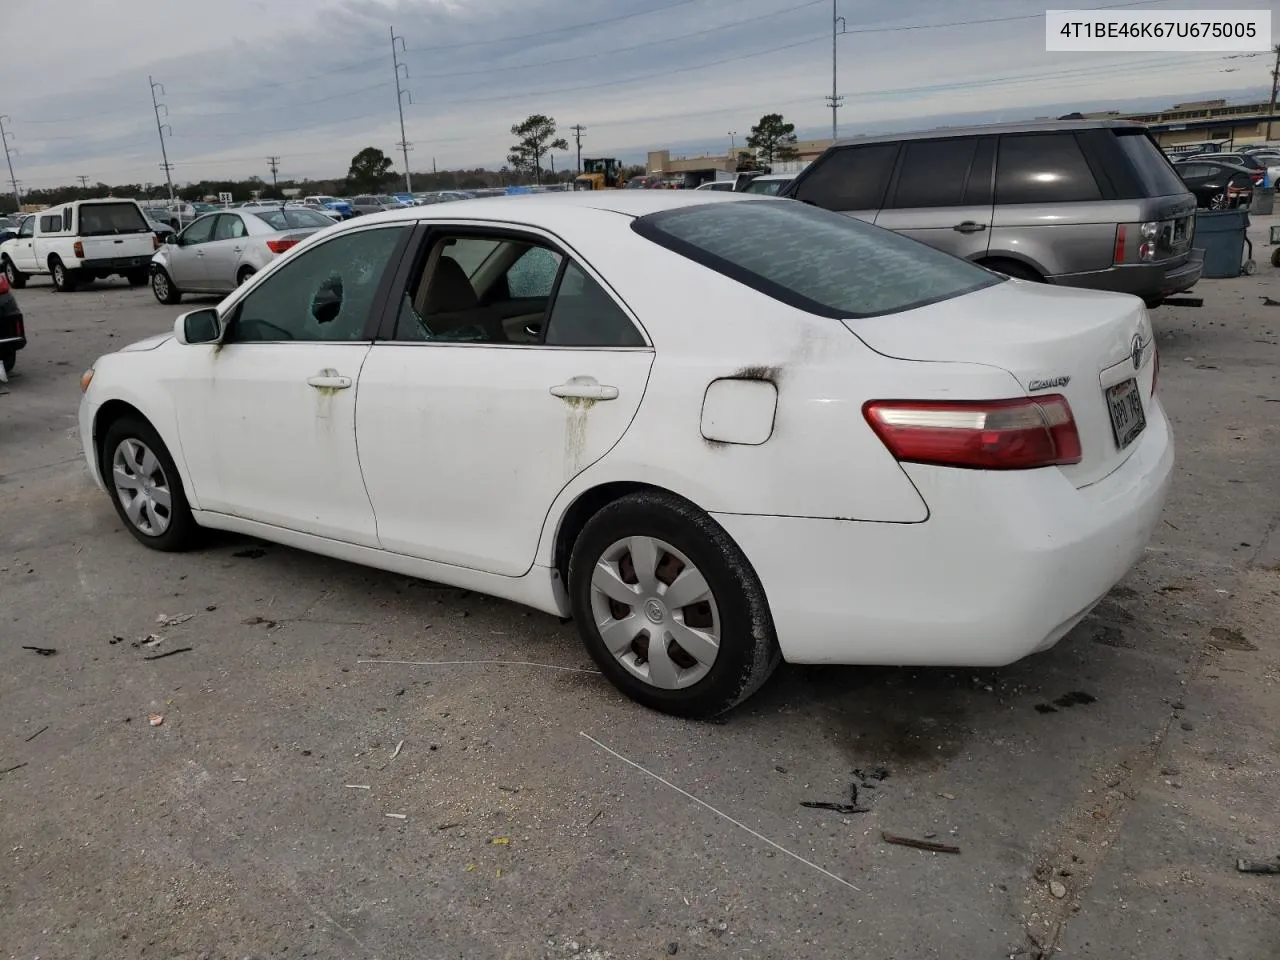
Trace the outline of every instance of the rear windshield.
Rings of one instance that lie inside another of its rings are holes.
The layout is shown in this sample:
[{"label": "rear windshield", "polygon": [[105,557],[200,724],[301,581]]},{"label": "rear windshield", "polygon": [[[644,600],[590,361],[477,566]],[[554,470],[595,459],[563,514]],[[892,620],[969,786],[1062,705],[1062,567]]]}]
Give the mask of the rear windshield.
[{"label": "rear windshield", "polygon": [[330,218],[307,209],[295,209],[254,212],[254,214],[277,230],[294,229],[319,228],[330,226],[335,222]]},{"label": "rear windshield", "polygon": [[93,203],[80,206],[80,224],[79,235],[84,237],[131,233],[150,233],[151,229],[137,206],[133,203]]},{"label": "rear windshield", "polygon": [[1186,194],[1187,188],[1160,149],[1144,130],[1115,130],[1117,142],[1130,161],[1146,197],[1159,197]]},{"label": "rear windshield", "polygon": [[640,235],[780,301],[815,314],[839,318],[859,318],[894,313],[955,297],[1003,281],[991,272],[910,239],[852,218],[795,201],[748,200],[702,204],[655,213],[633,221],[633,229]]}]

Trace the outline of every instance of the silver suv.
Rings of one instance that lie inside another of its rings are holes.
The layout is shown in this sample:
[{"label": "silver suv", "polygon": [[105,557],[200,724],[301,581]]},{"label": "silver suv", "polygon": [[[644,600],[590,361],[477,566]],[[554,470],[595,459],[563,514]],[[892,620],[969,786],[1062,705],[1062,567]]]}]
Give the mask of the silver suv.
[{"label": "silver suv", "polygon": [[1142,125],[1120,121],[1053,121],[942,130],[859,139],[833,144],[782,192],[785,196],[858,217],[1011,276],[1059,284],[1136,294],[1153,307],[1168,296],[1188,290],[1201,278],[1203,253],[1192,249],[1196,200]]}]

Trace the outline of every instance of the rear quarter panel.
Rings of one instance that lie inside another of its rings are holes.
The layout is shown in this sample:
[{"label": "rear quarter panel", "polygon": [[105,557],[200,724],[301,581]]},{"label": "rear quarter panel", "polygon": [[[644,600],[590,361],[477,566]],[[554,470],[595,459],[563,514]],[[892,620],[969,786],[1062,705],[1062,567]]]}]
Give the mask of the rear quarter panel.
[{"label": "rear quarter panel", "polygon": [[1049,204],[998,204],[994,207],[988,257],[1009,259],[1028,264],[1047,277],[1109,268],[1113,264],[1116,224],[1123,222],[1138,222],[1142,213],[1141,201],[1124,200]]},{"label": "rear quarter panel", "polygon": [[[1022,392],[1010,374],[987,366],[897,361],[872,352],[837,320],[810,315],[777,302],[628,232],[627,242],[570,245],[592,249],[591,262],[643,322],[655,347],[655,359],[644,399],[632,425],[614,449],[565,488],[550,511],[537,562],[550,564],[557,519],[587,489],[610,482],[643,482],[671,490],[710,512],[832,518],[851,521],[922,522],[929,510],[902,469],[866,424],[860,408],[866,400],[881,397],[1011,396]],[[721,378],[766,379],[776,386],[778,397],[773,427],[766,442],[756,445],[714,443],[702,437],[703,402],[710,383]]]}]

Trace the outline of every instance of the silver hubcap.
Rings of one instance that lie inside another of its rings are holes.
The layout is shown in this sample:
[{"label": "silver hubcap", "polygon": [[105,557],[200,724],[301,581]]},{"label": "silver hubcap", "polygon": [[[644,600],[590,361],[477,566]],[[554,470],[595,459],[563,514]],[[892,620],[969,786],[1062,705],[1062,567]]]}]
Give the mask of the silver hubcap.
[{"label": "silver hubcap", "polygon": [[65,282],[65,273],[63,267],[57,264],[54,268],[54,279],[60,286]]},{"label": "silver hubcap", "polygon": [[163,273],[156,273],[153,277],[153,289],[160,298],[167,298],[169,292],[167,279]]},{"label": "silver hubcap", "polygon": [[591,605],[595,624],[607,649],[628,672],[650,685],[664,689],[680,689],[694,685],[706,676],[719,654],[720,622],[716,602],[703,576],[686,556],[662,540],[638,536],[616,542],[601,555],[591,577]]},{"label": "silver hubcap", "polygon": [[159,460],[151,450],[139,440],[130,437],[118,445],[113,457],[112,471],[114,488],[129,521],[141,532],[150,536],[160,536],[166,531],[171,521],[171,492]]}]

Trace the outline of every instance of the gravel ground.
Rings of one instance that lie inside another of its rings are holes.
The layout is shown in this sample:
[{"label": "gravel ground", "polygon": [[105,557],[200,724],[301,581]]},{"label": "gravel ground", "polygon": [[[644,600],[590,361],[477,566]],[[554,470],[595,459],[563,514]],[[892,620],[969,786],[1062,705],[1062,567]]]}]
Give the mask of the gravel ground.
[{"label": "gravel ground", "polygon": [[[38,281],[19,293],[31,342],[0,399],[0,955],[18,958],[641,958],[1034,957],[1264,960],[1280,945],[1280,877],[1237,873],[1236,859],[1280,856],[1280,536],[1280,311],[1261,298],[1279,292],[1261,217],[1254,230],[1259,275],[1200,284],[1203,309],[1163,307],[1153,313],[1162,353],[1161,392],[1175,425],[1180,464],[1165,523],[1138,570],[1054,650],[1001,670],[783,668],[761,694],[719,724],[690,724],[644,711],[595,676],[571,626],[501,601],[228,536],[184,556],[146,552],[125,532],[81,463],[75,418],[78,374],[100,353],[170,327],[175,312],[116,280],[63,296]],[[885,844],[884,831],[959,846],[958,856]],[[802,808],[803,801],[848,802],[853,788],[866,813]],[[547,665],[395,663],[391,661],[526,661]]]}]

